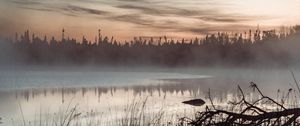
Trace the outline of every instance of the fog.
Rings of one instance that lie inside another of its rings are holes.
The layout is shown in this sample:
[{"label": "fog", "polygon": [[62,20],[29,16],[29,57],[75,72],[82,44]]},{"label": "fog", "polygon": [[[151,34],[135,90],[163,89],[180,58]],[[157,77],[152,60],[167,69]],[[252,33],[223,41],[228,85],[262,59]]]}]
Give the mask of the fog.
[{"label": "fog", "polygon": [[[280,90],[280,95],[285,95],[290,89],[297,90],[291,71],[295,73],[296,80],[300,79],[300,69],[298,65],[298,37],[292,37],[284,41],[257,43],[249,46],[248,44],[224,46],[226,57],[219,54],[221,48],[210,45],[205,46],[201,45],[180,44],[176,45],[168,44],[163,46],[143,45],[118,46],[109,44],[105,46],[101,46],[90,44],[83,45],[79,44],[61,46],[61,42],[56,46],[41,43],[37,46],[33,43],[17,43],[6,40],[1,40],[0,67],[0,110],[3,114],[1,116],[5,125],[23,125],[23,120],[20,114],[20,108],[22,108],[26,122],[34,122],[37,112],[45,123],[49,115],[55,117],[56,113],[61,111],[70,106],[77,106],[82,115],[77,121],[82,124],[87,119],[95,118],[101,125],[108,124],[114,125],[117,119],[123,118],[127,106],[139,99],[148,99],[145,117],[152,118],[147,114],[163,111],[167,121],[172,120],[178,120],[177,115],[193,116],[196,111],[204,110],[204,107],[195,108],[181,103],[183,101],[198,98],[204,99],[208,103],[208,90],[215,104],[220,106],[225,104],[235,96],[238,84],[251,97],[254,89],[250,87],[250,82],[254,82],[264,94],[273,98],[277,98]],[[233,50],[234,54],[225,50]],[[202,51],[207,53],[199,55]],[[185,51],[182,53],[176,51]],[[117,53],[120,48],[121,52]]]},{"label": "fog", "polygon": [[[256,30],[255,32],[251,31],[239,34],[230,35],[226,33],[213,34],[201,39],[197,38],[190,40],[175,41],[166,37],[155,39],[134,38],[131,42],[119,42],[113,38],[104,37],[99,34],[98,38],[93,42],[89,41],[83,37],[82,41],[63,37],[61,41],[54,38],[49,39],[46,35],[43,39],[31,33],[27,30],[22,34],[16,34],[15,38],[4,39],[0,39],[0,52],[1,88],[23,88],[76,87],[92,86],[96,87],[101,86],[107,87],[112,86],[137,85],[143,81],[148,80],[197,80],[201,86],[205,87],[205,90],[216,87],[216,90],[226,88],[233,89],[238,85],[242,85],[246,86],[250,82],[256,82],[267,90],[274,90],[292,86],[294,82],[291,76],[291,70],[298,74],[300,55],[300,44],[299,25],[282,31],[269,30],[265,31]],[[198,81],[206,77],[210,78],[210,81],[204,82]]]}]

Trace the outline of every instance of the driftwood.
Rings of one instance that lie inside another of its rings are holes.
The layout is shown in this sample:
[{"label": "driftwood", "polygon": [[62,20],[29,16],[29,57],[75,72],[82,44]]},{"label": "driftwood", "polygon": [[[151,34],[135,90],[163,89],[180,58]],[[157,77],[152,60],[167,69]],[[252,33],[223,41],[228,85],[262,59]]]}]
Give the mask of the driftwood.
[{"label": "driftwood", "polygon": [[[259,89],[255,83],[251,82],[251,87],[256,90],[257,90],[261,97],[257,100],[251,103],[246,100],[242,89],[238,86],[239,91],[242,96],[241,101],[228,103],[234,107],[236,106],[241,108],[240,111],[230,111],[222,110],[218,109],[212,104],[212,110],[207,106],[205,111],[197,113],[195,119],[182,118],[181,120],[186,121],[190,125],[200,126],[207,125],[256,125],[273,126],[277,126],[300,125],[300,121],[296,119],[300,116],[300,108],[290,108],[288,109],[284,107],[284,105],[277,102],[271,98],[263,95],[263,94]],[[263,101],[270,102],[272,106],[278,108],[275,110],[269,111],[257,105],[257,103]],[[212,101],[210,98],[211,102],[212,103]]]}]

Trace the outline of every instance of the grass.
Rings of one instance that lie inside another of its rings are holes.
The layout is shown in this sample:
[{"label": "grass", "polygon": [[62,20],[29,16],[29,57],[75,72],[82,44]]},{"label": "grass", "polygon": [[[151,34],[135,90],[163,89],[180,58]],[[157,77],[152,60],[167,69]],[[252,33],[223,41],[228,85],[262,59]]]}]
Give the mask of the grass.
[{"label": "grass", "polygon": [[23,113],[22,105],[19,103],[20,112],[22,119],[22,123],[18,123],[12,119],[13,126],[90,126],[109,125],[132,126],[152,126],[171,125],[173,122],[168,121],[167,122],[163,104],[157,112],[152,112],[148,109],[152,107],[147,105],[148,97],[144,98],[138,98],[140,99],[135,98],[123,108],[121,113],[115,113],[112,109],[109,114],[115,119],[108,120],[104,120],[104,116],[108,116],[100,112],[94,111],[89,111],[85,112],[81,111],[77,106],[72,107],[71,103],[68,104],[67,108],[61,109],[57,112],[49,113],[51,112],[45,113],[41,112],[35,115],[34,121],[27,120]]}]

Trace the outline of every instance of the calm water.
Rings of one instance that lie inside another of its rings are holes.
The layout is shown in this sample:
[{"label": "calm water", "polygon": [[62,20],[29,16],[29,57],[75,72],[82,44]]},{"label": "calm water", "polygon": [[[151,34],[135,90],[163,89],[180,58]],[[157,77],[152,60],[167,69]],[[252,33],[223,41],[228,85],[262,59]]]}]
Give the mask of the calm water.
[{"label": "calm water", "polygon": [[[215,69],[189,69],[163,70],[159,69],[155,70],[100,70],[63,70],[59,69],[51,70],[42,70],[38,69],[30,70],[2,70],[0,74],[0,113],[1,121],[3,126],[18,125],[23,125],[25,120],[26,125],[39,125],[41,121],[44,125],[56,122],[60,122],[62,117],[72,108],[76,107],[76,112],[81,113],[74,123],[82,125],[114,125],[121,124],[121,120],[130,114],[129,110],[136,104],[141,106],[145,101],[144,114],[146,121],[156,120],[154,119],[163,114],[161,123],[167,124],[170,120],[176,122],[180,116],[192,116],[197,110],[201,110],[206,106],[196,107],[182,104],[181,101],[197,98],[201,98],[207,101],[207,92],[210,88],[214,101],[217,105],[224,105],[227,101],[233,97],[232,93],[236,91],[236,86],[239,85],[247,91],[249,91],[249,82],[254,81],[268,95],[274,96],[277,89],[286,90],[295,85],[289,70],[281,69],[282,70],[222,69],[213,68]],[[300,78],[300,72],[295,71],[296,78]]]}]

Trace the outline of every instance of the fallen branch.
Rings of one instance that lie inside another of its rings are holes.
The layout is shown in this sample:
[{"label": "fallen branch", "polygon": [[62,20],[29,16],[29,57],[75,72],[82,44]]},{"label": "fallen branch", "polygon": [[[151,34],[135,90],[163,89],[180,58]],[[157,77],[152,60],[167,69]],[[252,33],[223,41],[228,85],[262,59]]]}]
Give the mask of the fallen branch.
[{"label": "fallen branch", "polygon": [[[285,126],[292,125],[300,125],[300,122],[296,120],[299,118],[300,114],[300,108],[290,108],[288,109],[281,104],[277,102],[271,98],[267,96],[266,96],[262,93],[254,82],[249,83],[251,84],[252,89],[256,89],[261,96],[259,99],[251,103],[246,100],[244,93],[240,86],[238,86],[238,89],[242,96],[241,100],[235,103],[231,101],[231,105],[236,106],[240,106],[242,109],[238,111],[233,112],[224,110],[216,109],[212,102],[213,107],[212,109],[208,108],[204,111],[203,112],[199,112],[196,114],[196,118],[193,120],[185,120],[189,123],[188,124],[197,126],[210,125],[281,125]],[[277,106],[282,109],[280,109],[276,111],[268,111],[265,109],[256,104],[263,100],[269,101],[272,105],[273,106]]]}]

